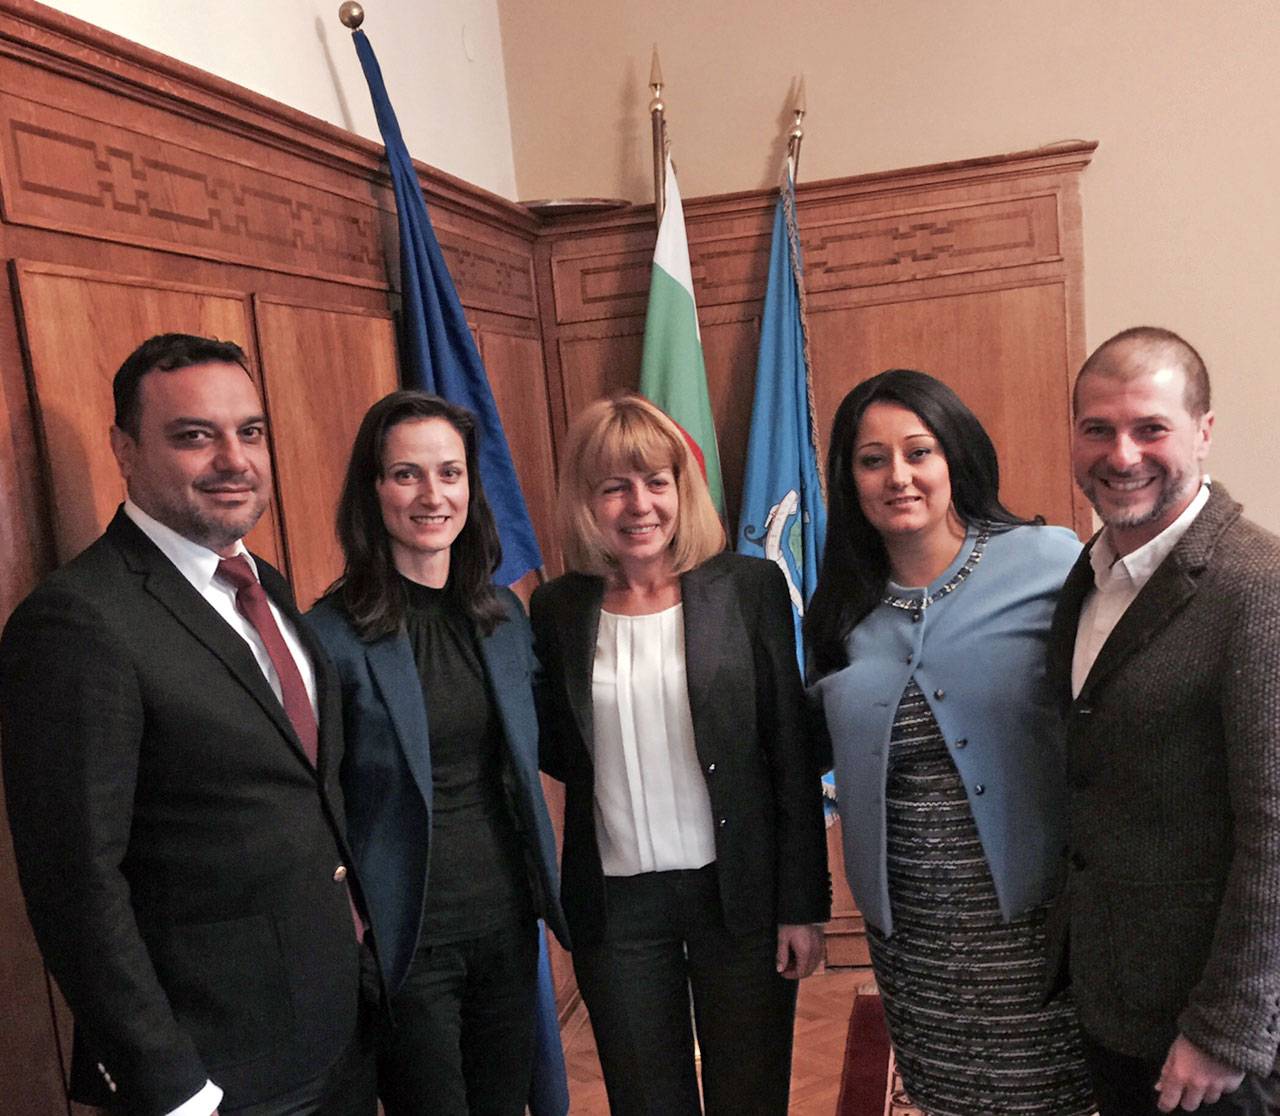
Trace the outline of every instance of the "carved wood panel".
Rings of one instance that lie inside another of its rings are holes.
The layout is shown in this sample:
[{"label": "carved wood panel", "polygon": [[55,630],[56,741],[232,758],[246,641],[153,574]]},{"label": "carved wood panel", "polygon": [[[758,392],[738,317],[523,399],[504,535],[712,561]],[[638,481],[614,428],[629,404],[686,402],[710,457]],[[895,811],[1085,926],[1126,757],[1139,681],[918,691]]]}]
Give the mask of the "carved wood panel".
[{"label": "carved wood panel", "polygon": [[837,311],[811,312],[809,319],[814,364],[823,374],[815,377],[815,398],[823,454],[836,407],[853,385],[889,367],[918,368],[946,381],[976,413],[997,446],[1001,468],[1001,493],[1012,510],[1028,517],[1042,513],[1050,522],[1071,525],[1074,517],[1075,492],[1069,467],[1070,429],[1067,420],[1067,375],[1046,376],[1045,369],[1066,369],[1068,362],[1060,283],[1001,290],[982,291]]},{"label": "carved wood panel", "polygon": [[[888,367],[915,367],[951,382],[987,424],[1002,458],[1005,494],[1014,508],[1088,531],[1092,518],[1070,481],[1068,398],[1070,378],[1083,358],[1082,278],[1078,176],[1093,147],[1079,144],[1037,152],[798,186],[798,208],[820,433],[823,446],[835,407],[854,383]],[[654,230],[648,207],[613,216],[558,225],[536,252],[544,301],[544,351],[560,426],[593,397],[636,386]],[[775,194],[762,192],[686,201],[686,222],[711,400],[720,447],[731,531],[735,526],[754,390],[755,361]]]},{"label": "carved wood panel", "polygon": [[297,305],[261,297],[254,302],[279,499],[282,511],[291,578],[299,607],[307,610],[341,572],[344,560],[335,533],[335,513],[355,434],[368,407],[398,386],[395,337],[391,317],[344,309]]},{"label": "carved wood panel", "polygon": [[560,551],[554,528],[556,491],[555,480],[555,458],[552,440],[546,377],[542,374],[541,345],[535,329],[529,328],[519,333],[494,326],[481,326],[479,345],[519,480],[547,570],[553,574],[560,571]]},{"label": "carved wood panel", "polygon": [[[0,97],[0,171],[7,219],[14,223],[173,250],[218,259],[381,286],[385,281],[378,208],[370,197],[344,196],[245,160],[244,146],[233,156],[201,148],[198,134],[183,128],[184,140],[171,138],[179,126],[168,114],[138,107],[129,115],[130,125],[62,109],[7,90]],[[12,67],[0,64],[0,81],[14,80]]]},{"label": "carved wood panel", "polygon": [[[59,563],[70,559],[101,533],[126,493],[106,436],[115,416],[110,383],[118,366],[140,341],[162,331],[190,332],[235,341],[251,355],[254,350],[246,300],[236,293],[160,287],[149,282],[20,261],[14,265],[30,364],[31,390],[51,495],[54,537]],[[248,538],[248,545],[276,564],[281,558],[274,503]]]},{"label": "carved wood panel", "polygon": [[568,419],[595,399],[624,390],[635,390],[638,380],[643,343],[644,319],[631,319],[618,324],[612,330],[601,330],[592,337],[568,336],[561,338],[557,347],[557,362],[560,372],[560,395]]}]

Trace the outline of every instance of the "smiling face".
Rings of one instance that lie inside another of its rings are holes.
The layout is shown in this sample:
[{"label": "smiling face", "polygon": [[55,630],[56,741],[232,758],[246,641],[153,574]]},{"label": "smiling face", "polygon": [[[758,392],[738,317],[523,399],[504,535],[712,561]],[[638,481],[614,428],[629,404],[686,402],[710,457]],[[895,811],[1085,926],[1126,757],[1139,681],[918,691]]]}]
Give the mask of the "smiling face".
[{"label": "smiling face", "polygon": [[672,468],[665,465],[655,469],[620,471],[604,478],[594,486],[591,502],[591,511],[606,546],[628,580],[665,565],[678,520],[679,504],[677,485]]},{"label": "smiling face", "polygon": [[271,467],[265,415],[255,386],[243,367],[229,363],[211,363],[145,374],[139,385],[138,432],[136,438],[118,427],[111,427],[111,444],[131,499],[143,511],[188,539],[226,556],[233,554],[236,542],[251,530],[265,510],[270,497]]},{"label": "smiling face", "polygon": [[951,509],[952,494],[948,464],[936,437],[913,411],[892,402],[878,401],[867,406],[858,425],[853,458],[853,478],[862,512],[889,546],[899,539],[954,535],[954,515]]},{"label": "smiling face", "polygon": [[1120,555],[1129,554],[1154,538],[1179,516],[1197,492],[1211,439],[1212,412],[1196,417],[1187,410],[1185,372],[1148,350],[1130,348],[1115,355],[1118,362],[1144,361],[1141,369],[1126,364],[1123,375],[1108,375],[1106,367],[1081,377],[1077,384],[1072,453],[1075,479],[1111,533],[1112,541]]},{"label": "smiling face", "polygon": [[408,419],[390,428],[385,436],[382,473],[375,482],[384,523],[389,534],[393,559],[398,570],[410,579],[438,588],[445,586],[449,570],[450,549],[467,520],[470,496],[464,439],[446,418]]}]

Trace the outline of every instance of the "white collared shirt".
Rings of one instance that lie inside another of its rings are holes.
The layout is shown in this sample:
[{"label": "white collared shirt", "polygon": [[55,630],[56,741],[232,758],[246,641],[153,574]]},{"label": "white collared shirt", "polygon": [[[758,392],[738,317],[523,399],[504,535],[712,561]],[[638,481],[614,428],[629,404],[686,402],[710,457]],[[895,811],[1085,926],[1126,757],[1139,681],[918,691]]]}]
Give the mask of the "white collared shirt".
[{"label": "white collared shirt", "polygon": [[[277,698],[283,701],[277,673],[264,644],[256,629],[238,610],[235,603],[236,591],[233,585],[215,577],[221,555],[187,538],[150,516],[131,501],[125,500],[124,512],[167,557],[184,577],[250,647],[259,666]],[[268,597],[268,602],[287,646],[298,667],[318,721],[319,716],[314,667],[293,625]],[[242,543],[237,542],[236,552],[245,556],[256,576],[258,571],[254,560]]]},{"label": "white collared shirt", "polygon": [[1209,478],[1205,476],[1198,491],[1177,519],[1147,543],[1125,556],[1119,556],[1112,541],[1110,529],[1104,528],[1090,551],[1090,561],[1094,572],[1095,586],[1086,599],[1080,612],[1072,664],[1072,695],[1078,696],[1102,648],[1124,613],[1183,536],[1203,508],[1209,497]]}]

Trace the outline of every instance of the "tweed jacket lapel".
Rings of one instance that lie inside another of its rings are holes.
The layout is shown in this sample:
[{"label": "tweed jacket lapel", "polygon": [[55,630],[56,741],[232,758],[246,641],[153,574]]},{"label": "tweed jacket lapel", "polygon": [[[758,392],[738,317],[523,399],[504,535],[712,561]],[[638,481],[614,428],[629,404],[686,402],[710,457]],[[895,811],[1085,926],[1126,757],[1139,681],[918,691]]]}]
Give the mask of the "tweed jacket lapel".
[{"label": "tweed jacket lapel", "polygon": [[1089,555],[1097,539],[1096,534],[1076,560],[1060,592],[1052,621],[1047,648],[1047,674],[1054,697],[1063,713],[1070,707],[1072,700],[1072,666],[1074,649],[1080,614],[1085,598],[1094,585],[1094,575]]},{"label": "tweed jacket lapel", "polygon": [[1225,529],[1239,517],[1241,509],[1220,485],[1213,484],[1208,502],[1120,619],[1104,644],[1081,690],[1080,699],[1087,699],[1112,674],[1143,648],[1195,594],[1199,577],[1209,563],[1218,540]]},{"label": "tweed jacket lapel", "polygon": [[[298,757],[311,771],[315,769],[303,749],[285,713],[247,644],[216,612],[140,529],[120,510],[105,533],[117,547],[127,567],[138,577],[141,591],[154,599],[171,614],[173,618],[222,662],[236,681],[247,690],[279,730]],[[281,604],[278,593],[271,593],[274,603]],[[295,619],[295,628],[304,628],[300,619]],[[297,615],[290,605],[284,611]]]}]

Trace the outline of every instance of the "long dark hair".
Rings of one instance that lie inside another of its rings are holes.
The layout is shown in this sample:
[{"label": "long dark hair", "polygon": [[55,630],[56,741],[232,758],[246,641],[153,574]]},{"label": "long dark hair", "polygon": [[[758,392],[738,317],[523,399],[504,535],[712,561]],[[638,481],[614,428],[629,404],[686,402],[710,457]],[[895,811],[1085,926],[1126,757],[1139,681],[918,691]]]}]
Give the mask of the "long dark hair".
[{"label": "long dark hair", "polygon": [[336,531],[345,559],[344,573],[327,591],[337,595],[361,639],[368,642],[400,630],[407,608],[407,594],[395,564],[376,489],[376,480],[382,475],[386,440],[391,429],[403,422],[440,418],[448,422],[463,439],[469,486],[468,516],[450,551],[449,577],[444,591],[489,635],[507,615],[490,582],[502,556],[496,523],[482,485],[478,461],[478,436],[474,416],[467,410],[421,390],[398,390],[381,399],[365,414],[354,441],[337,512]]},{"label": "long dark hair", "polygon": [[998,530],[1027,523],[1009,511],[999,500],[999,469],[995,447],[979,420],[950,387],[933,377],[915,370],[890,369],[859,384],[848,393],[837,410],[832,426],[827,461],[828,523],[820,577],[804,618],[804,634],[818,675],[847,666],[845,638],[883,597],[890,573],[890,562],[883,540],[862,511],[853,477],[856,441],[863,414],[873,402],[888,402],[913,411],[937,440],[948,466],[954,511],[966,526],[981,523]]}]

